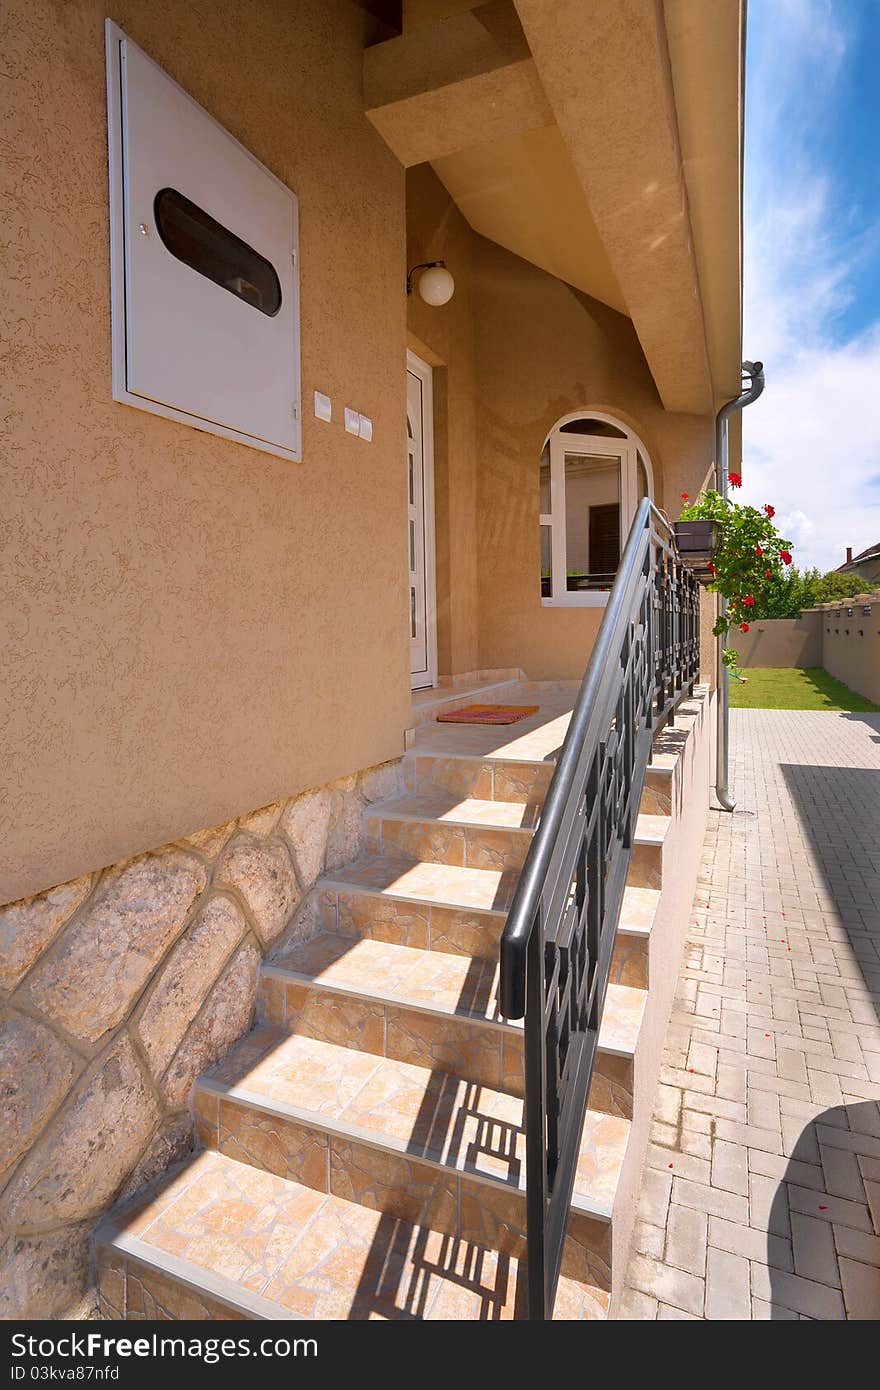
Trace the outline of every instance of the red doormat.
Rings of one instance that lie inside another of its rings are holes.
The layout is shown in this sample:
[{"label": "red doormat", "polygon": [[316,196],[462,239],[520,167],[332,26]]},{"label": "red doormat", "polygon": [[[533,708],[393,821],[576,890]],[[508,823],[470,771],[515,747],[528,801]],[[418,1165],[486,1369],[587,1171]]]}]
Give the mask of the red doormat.
[{"label": "red doormat", "polygon": [[518,705],[475,704],[437,715],[437,722],[469,724],[504,725],[511,725],[537,712],[540,706]]}]

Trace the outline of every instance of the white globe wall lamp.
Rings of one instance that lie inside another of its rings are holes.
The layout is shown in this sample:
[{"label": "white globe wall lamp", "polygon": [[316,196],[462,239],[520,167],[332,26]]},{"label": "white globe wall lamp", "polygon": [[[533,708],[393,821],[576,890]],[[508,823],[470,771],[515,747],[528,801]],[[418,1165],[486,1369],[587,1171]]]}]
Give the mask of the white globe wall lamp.
[{"label": "white globe wall lamp", "polygon": [[419,271],[423,272],[419,278],[418,289],[420,296],[426,304],[437,307],[447,304],[452,297],[455,287],[455,280],[442,259],[418,264],[409,270],[406,283],[407,295],[412,294],[414,286],[413,277]]}]

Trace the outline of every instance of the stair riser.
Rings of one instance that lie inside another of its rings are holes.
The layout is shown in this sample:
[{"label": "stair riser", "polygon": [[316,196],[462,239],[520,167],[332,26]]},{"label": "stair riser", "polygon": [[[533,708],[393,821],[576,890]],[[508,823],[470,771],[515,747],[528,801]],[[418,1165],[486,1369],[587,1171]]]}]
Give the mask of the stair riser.
[{"label": "stair riser", "polygon": [[[414,901],[395,899],[360,891],[347,892],[328,889],[321,891],[317,905],[318,920],[323,930],[353,937],[364,937],[417,948],[496,961],[506,917],[504,912],[477,912]],[[611,981],[640,988],[648,988],[648,936],[618,931],[611,972]]]},{"label": "stair riser", "polygon": [[660,890],[662,883],[663,848],[661,844],[649,843],[635,843],[627,875],[627,885],[631,887],[642,887]]},{"label": "stair riser", "polygon": [[522,1095],[522,1042],[517,1032],[489,1024],[429,1013],[394,1004],[301,983],[285,982],[267,975],[261,980],[258,1002],[258,1018],[289,1033],[311,1037],[345,1047],[444,1072],[480,1084]]},{"label": "stair riser", "polygon": [[519,872],[525,859],[533,831],[492,827],[449,825],[436,820],[413,820],[385,817],[378,812],[365,816],[365,847],[368,853],[395,856],[402,855],[414,860],[480,869]]},{"label": "stair riser", "polygon": [[404,769],[407,788],[414,793],[426,793],[438,790],[448,791],[460,799],[471,798],[526,804],[542,805],[555,767],[553,763],[528,763],[503,760],[460,757],[448,758],[410,752],[404,759]]},{"label": "stair riser", "polygon": [[[266,974],[261,979],[257,1006],[259,1022],[296,1034],[444,1072],[521,1097],[523,1093],[523,1040],[521,1032],[482,1021],[468,1021],[323,988],[319,985],[288,981]],[[593,1110],[632,1118],[633,1059],[599,1051],[588,1103]]]},{"label": "stair riser", "polygon": [[320,925],[324,930],[354,937],[360,936],[406,946],[486,959],[496,959],[506,916],[504,911],[481,912],[415,900],[399,899],[359,890],[347,891],[327,888],[320,893],[317,908]]},{"label": "stair riser", "polygon": [[[200,1120],[200,1142],[234,1159],[402,1220],[426,1225],[437,1231],[521,1259],[526,1253],[525,1195],[400,1153],[265,1112],[234,1098],[211,1096],[216,1103],[216,1118]],[[562,1272],[609,1290],[611,1286],[611,1224],[572,1211]],[[210,1099],[204,1091],[200,1096],[200,1110],[205,1111]]]},{"label": "stair riser", "polygon": [[166,1321],[245,1320],[248,1315],[242,1311],[237,1311],[201,1290],[197,1292],[169,1275],[153,1270],[110,1249],[100,1251],[98,1281],[99,1306],[102,1320]]},{"label": "stair riser", "polygon": [[640,814],[654,814],[668,816],[672,814],[672,780],[669,774],[665,773],[654,772],[649,768],[647,773],[640,803]]},{"label": "stair riser", "polygon": [[649,937],[618,931],[612,958],[610,982],[647,990],[649,986]]}]

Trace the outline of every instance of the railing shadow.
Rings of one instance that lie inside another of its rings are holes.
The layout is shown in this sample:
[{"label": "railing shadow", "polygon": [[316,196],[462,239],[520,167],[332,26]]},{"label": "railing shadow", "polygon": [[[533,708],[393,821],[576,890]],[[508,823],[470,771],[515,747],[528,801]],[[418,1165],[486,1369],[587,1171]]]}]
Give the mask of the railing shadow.
[{"label": "railing shadow", "polygon": [[[814,1278],[818,1286],[838,1277],[846,1310],[828,1282],[828,1296],[817,1303],[816,1316],[880,1319],[880,1204],[874,1202],[873,1217],[866,1186],[880,1177],[880,1085],[869,1076],[880,1076],[877,1067],[865,1078],[865,1066],[842,1064],[842,1101],[811,1117],[796,1137],[785,1173],[772,1201],[768,1229],[768,1261],[772,1320],[792,1319],[787,1288],[792,1272],[781,1269],[774,1242],[780,1236],[795,1236],[795,1274]],[[830,1038],[859,1037],[860,1028],[875,1030],[880,1022],[880,880],[880,769],[785,763],[781,768],[797,820],[810,851],[819,907],[805,914],[806,924],[824,925],[833,943],[850,949],[845,971],[828,977],[831,990],[849,980],[860,986],[857,1001],[817,990],[816,1022],[825,1021]],[[844,714],[841,719],[860,719],[880,729],[880,716]],[[798,1268],[797,1249],[806,1251]]]}]

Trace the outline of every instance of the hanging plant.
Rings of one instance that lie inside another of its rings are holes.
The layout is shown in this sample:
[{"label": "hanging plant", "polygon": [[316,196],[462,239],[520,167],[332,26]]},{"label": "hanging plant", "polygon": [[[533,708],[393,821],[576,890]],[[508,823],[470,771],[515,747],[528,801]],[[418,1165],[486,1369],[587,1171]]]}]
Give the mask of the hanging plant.
[{"label": "hanging plant", "polygon": [[[709,520],[719,523],[720,539],[713,560],[708,566],[712,578],[707,589],[722,594],[728,601],[727,611],[718,617],[712,631],[715,635],[726,636],[733,626],[746,633],[750,627],[749,618],[756,607],[760,612],[765,602],[783,580],[786,567],[792,563],[791,542],[781,536],[773,521],[776,509],[768,503],[760,509],[738,503],[714,490],[708,490],[692,505],[687,493],[680,494],[683,505],[680,521]],[[726,647],[723,652],[723,663],[728,669],[736,671],[737,651]],[[732,471],[728,476],[731,487],[741,487],[741,475]]]}]

